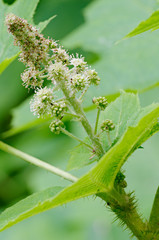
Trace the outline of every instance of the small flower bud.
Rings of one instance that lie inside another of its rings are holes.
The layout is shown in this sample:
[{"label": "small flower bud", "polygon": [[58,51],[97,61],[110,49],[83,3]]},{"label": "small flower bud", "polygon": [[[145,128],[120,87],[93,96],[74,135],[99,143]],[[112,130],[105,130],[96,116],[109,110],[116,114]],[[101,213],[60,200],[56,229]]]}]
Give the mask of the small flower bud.
[{"label": "small flower bud", "polygon": [[87,62],[85,62],[83,57],[79,58],[77,54],[77,57],[75,58],[76,57],[71,57],[70,62],[70,64],[74,66],[74,70],[78,73],[80,73],[80,72],[85,70],[87,66]]},{"label": "small flower bud", "polygon": [[127,182],[125,180],[125,176],[122,172],[118,172],[118,173],[116,177],[115,182],[116,185],[121,187],[122,188],[126,188],[127,186]]},{"label": "small flower bud", "polygon": [[49,127],[50,127],[50,130],[56,134],[59,134],[61,131],[61,127],[64,125],[62,121],[60,120],[56,120],[52,121]]},{"label": "small flower bud", "polygon": [[65,103],[66,102],[54,102],[52,105],[52,110],[53,116],[57,117],[58,118],[62,117],[62,115],[65,114],[63,113],[67,111],[67,107]]},{"label": "small flower bud", "polygon": [[98,108],[102,110],[105,110],[106,106],[107,108],[108,103],[106,97],[96,97],[98,98],[94,97],[92,101],[93,101],[93,102],[97,107]]},{"label": "small flower bud", "polygon": [[113,124],[112,120],[108,120],[108,119],[104,121],[101,125],[102,132],[103,131],[111,131],[115,129],[115,125]]},{"label": "small flower bud", "polygon": [[98,85],[100,84],[100,79],[97,73],[94,69],[92,70],[93,69],[88,69],[85,73],[87,80],[89,83],[89,84]]},{"label": "small flower bud", "polygon": [[34,115],[37,115],[38,119],[40,117],[45,117],[46,115],[48,116],[52,116],[52,112],[53,98],[53,90],[50,88],[44,87],[46,88],[40,89],[38,90],[34,96],[34,98],[31,102],[30,108]]},{"label": "small flower bud", "polygon": [[56,62],[51,64],[50,64],[48,68],[49,78],[56,82],[58,82],[62,80],[66,80],[68,76],[69,71],[68,67],[61,62],[54,61]]},{"label": "small flower bud", "polygon": [[71,79],[72,88],[78,91],[83,90],[85,88],[87,83],[86,82],[84,76],[83,76],[80,74],[75,74]]},{"label": "small flower bud", "polygon": [[34,68],[29,68],[24,71],[21,75],[21,78],[23,82],[23,84],[27,89],[28,87],[35,88],[41,88],[43,84],[43,79],[41,77],[40,72],[33,67]]},{"label": "small flower bud", "polygon": [[63,49],[61,47],[53,49],[53,52],[55,56],[55,60],[58,61],[62,61],[63,63],[68,64],[69,62],[69,56],[65,50],[66,49]]}]

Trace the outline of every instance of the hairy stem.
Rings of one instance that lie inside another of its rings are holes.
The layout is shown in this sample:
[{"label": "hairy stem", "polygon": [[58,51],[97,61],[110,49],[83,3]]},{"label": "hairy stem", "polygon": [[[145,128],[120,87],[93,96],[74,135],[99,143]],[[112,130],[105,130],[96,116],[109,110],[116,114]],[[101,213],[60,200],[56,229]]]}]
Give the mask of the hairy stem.
[{"label": "hairy stem", "polygon": [[16,156],[32,164],[49,171],[67,180],[73,182],[75,182],[79,179],[74,176],[70,174],[69,173],[62,170],[51,165],[36,158],[19,150],[8,145],[1,141],[0,142],[0,149],[6,152]]},{"label": "hairy stem", "polygon": [[125,225],[130,229],[132,233],[137,239],[142,240],[156,240],[158,239],[155,233],[151,232],[150,228],[147,223],[143,222],[143,221],[141,217],[137,211],[135,202],[134,201],[134,197],[130,194],[126,194],[124,190],[122,189],[120,193],[114,189],[108,193],[99,193],[98,196],[105,201],[110,208],[115,214],[117,218],[121,222],[123,226]]},{"label": "hairy stem", "polygon": [[70,91],[67,88],[65,84],[65,81],[59,81],[58,83],[65,96],[67,100],[73,108],[76,114],[80,116],[81,122],[81,123],[90,139],[91,140],[94,147],[96,153],[98,157],[101,157],[104,153],[103,147],[102,147],[101,143],[100,143],[98,138],[94,135],[93,130],[87,118],[86,117],[81,105],[81,103],[76,99],[74,95],[72,95]]}]

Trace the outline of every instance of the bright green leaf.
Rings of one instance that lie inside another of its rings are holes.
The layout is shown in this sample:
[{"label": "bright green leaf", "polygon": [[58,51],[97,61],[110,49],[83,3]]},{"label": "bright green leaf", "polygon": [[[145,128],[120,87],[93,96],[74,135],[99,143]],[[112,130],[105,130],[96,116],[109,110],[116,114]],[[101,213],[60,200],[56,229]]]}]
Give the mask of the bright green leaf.
[{"label": "bright green leaf", "polygon": [[[32,0],[24,1],[20,0],[14,1],[16,2],[11,5],[6,4],[1,0],[0,1],[0,17],[1,15],[0,27],[1,31],[0,32],[0,74],[4,71],[7,66],[18,56],[19,52],[19,48],[15,46],[14,47],[12,35],[7,32],[7,28],[5,24],[4,25],[6,15],[9,13],[13,13],[18,16],[28,20],[29,23],[33,23],[33,16],[39,0]],[[41,32],[54,17],[52,17],[45,21],[38,24],[37,26]]]},{"label": "bright green leaf", "polygon": [[154,230],[158,230],[159,228],[159,188],[158,188],[156,193],[152,209],[149,221],[150,225],[152,226]]},{"label": "bright green leaf", "polygon": [[132,122],[132,126],[129,126],[122,137],[118,141],[101,159],[99,163],[94,168],[91,172],[91,175],[95,182],[98,184],[104,185],[107,189],[112,189],[113,187],[114,181],[117,174],[122,166],[131,154],[144,142],[156,132],[159,131],[159,124],[158,120],[159,116],[159,104],[153,104],[149,106],[140,110]]},{"label": "bright green leaf", "polygon": [[[109,133],[112,142],[112,146],[114,146],[123,136],[128,129],[128,127],[134,126],[135,125],[147,114],[153,109],[155,105],[151,105],[145,108],[141,108],[138,97],[136,94],[128,93],[123,92],[120,97],[119,97],[106,108],[105,111],[101,111],[100,117],[99,120],[98,132],[100,132],[100,126],[103,121],[107,119],[111,119],[115,125],[115,130]],[[91,162],[91,158],[92,154],[93,155],[91,151],[81,144],[80,144],[74,148],[71,152],[71,156],[69,160],[68,167],[69,170],[75,168],[80,168],[91,163],[97,159],[93,158]],[[108,151],[110,148],[106,132],[102,132],[99,137],[104,147],[105,151]]]},{"label": "bright green leaf", "polygon": [[137,35],[147,31],[150,30],[155,30],[159,28],[159,10],[156,11],[146,20],[142,22],[132,31],[123,38],[126,39]]},{"label": "bright green leaf", "polygon": [[55,188],[55,187],[47,189],[41,192],[34,194],[27,198],[21,201],[9,208],[4,211],[0,216],[0,231],[2,231],[11,226],[29,217],[39,213],[47,210],[67,203],[74,200],[91,195],[95,194],[101,190],[102,188],[95,185],[91,180],[89,175],[85,175],[85,176],[78,180],[77,182],[70,186],[66,188],[58,194],[57,194],[61,189],[61,187]]},{"label": "bright green leaf", "polygon": [[[79,144],[70,151],[70,156],[71,154],[69,161],[68,160],[67,170],[78,169],[79,169],[84,166],[87,165],[88,165],[95,161],[96,159],[93,155],[92,151],[85,146],[86,145],[80,144]],[[86,139],[83,141],[87,142],[88,140]],[[89,142],[90,144],[90,141]]]},{"label": "bright green leaf", "polygon": [[[104,120],[109,119],[111,119],[115,125],[115,130],[111,131],[110,133],[110,137],[113,145],[119,140],[124,133],[128,126],[132,126],[135,120],[141,109],[139,102],[138,96],[134,94],[129,93],[125,93],[123,92],[119,98],[118,98],[108,106],[105,110],[101,112],[99,122],[98,132],[100,132],[100,126]],[[100,138],[103,144],[106,151],[110,148],[108,141],[107,136],[105,132],[104,132],[100,134]]]}]

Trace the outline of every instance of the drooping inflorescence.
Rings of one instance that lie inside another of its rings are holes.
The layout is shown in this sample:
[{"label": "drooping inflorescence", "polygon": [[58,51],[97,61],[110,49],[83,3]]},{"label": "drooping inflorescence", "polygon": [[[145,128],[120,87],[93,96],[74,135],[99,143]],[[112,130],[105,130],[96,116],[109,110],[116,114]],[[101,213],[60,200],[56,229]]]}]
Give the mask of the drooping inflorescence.
[{"label": "drooping inflorescence", "polygon": [[[30,104],[31,110],[38,118],[43,118],[48,117],[53,119],[50,125],[51,132],[60,133],[61,126],[63,128],[62,119],[67,112],[68,111],[75,112],[79,117],[84,127],[84,129],[87,124],[86,131],[96,146],[96,143],[101,149],[99,152],[103,151],[100,145],[92,134],[90,127],[88,122],[84,116],[79,116],[84,114],[80,109],[81,100],[88,89],[92,85],[99,85],[100,79],[96,71],[90,68],[82,56],[77,55],[69,55],[69,53],[53,39],[45,39],[42,34],[40,34],[36,28],[31,25],[25,20],[10,13],[6,18],[6,22],[9,32],[14,36],[14,44],[20,47],[21,51],[20,55],[20,59],[26,66],[26,70],[21,75],[23,85],[27,88],[32,88],[36,91]],[[106,98],[102,97],[98,97],[93,100],[99,110],[104,110],[108,104]],[[60,96],[63,95],[62,100],[59,99],[56,95]]]},{"label": "drooping inflorescence", "polygon": [[[38,117],[54,117],[58,119],[62,118],[64,114],[67,110],[67,105],[65,100],[60,102],[55,99],[54,93],[54,89],[60,89],[61,82],[64,82],[64,86],[68,89],[69,95],[75,95],[79,96],[92,84],[97,85],[100,83],[100,79],[96,71],[88,67],[87,63],[82,56],[76,55],[69,55],[65,49],[58,44],[55,40],[49,39],[45,39],[41,33],[40,35],[38,31],[34,26],[29,25],[27,21],[10,13],[6,18],[6,22],[9,32],[13,34],[14,40],[14,44],[20,47],[21,51],[20,56],[20,60],[25,64],[27,68],[21,75],[22,80],[23,84],[26,88],[31,88],[35,89],[35,94],[33,99],[31,102],[31,111]],[[49,82],[54,86],[47,87]],[[52,126],[51,128],[52,132],[54,129]]]}]

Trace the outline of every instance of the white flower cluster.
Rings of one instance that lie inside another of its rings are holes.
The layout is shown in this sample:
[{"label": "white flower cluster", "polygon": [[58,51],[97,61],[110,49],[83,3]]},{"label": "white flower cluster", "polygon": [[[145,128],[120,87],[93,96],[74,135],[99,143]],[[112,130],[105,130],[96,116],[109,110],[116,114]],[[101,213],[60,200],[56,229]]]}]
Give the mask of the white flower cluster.
[{"label": "white flower cluster", "polygon": [[55,100],[54,102],[53,89],[45,87],[43,88],[42,88],[37,91],[36,92],[33,99],[30,104],[31,104],[30,106],[31,110],[35,116],[36,115],[38,118],[43,117],[41,118],[48,117],[52,117],[61,118],[66,110],[67,112],[67,107],[64,101],[56,102]]},{"label": "white flower cluster", "polygon": [[21,75],[21,78],[23,82],[23,84],[27,89],[29,85],[30,87],[35,89],[36,88],[41,88],[43,84],[44,80],[43,81],[43,77],[39,71],[34,68],[36,67],[29,67],[31,68],[27,68]]},{"label": "white flower cluster", "polygon": [[[24,87],[30,87],[35,89],[35,94],[33,99],[31,102],[31,111],[38,117],[46,117],[44,116],[56,117],[57,121],[61,120],[63,116],[67,109],[66,101],[55,100],[53,94],[53,89],[58,89],[63,91],[63,94],[66,88],[67,90],[67,96],[82,97],[88,88],[92,84],[97,85],[100,83],[100,79],[96,71],[88,67],[87,62],[83,61],[85,59],[77,54],[75,55],[77,56],[69,55],[65,49],[59,45],[54,40],[50,39],[45,39],[42,34],[39,34],[36,28],[30,25],[29,25],[27,21],[18,17],[13,14],[9,14],[6,18],[6,23],[9,31],[14,36],[15,44],[21,48],[20,60],[28,67],[21,76],[23,83]],[[51,88],[46,87],[48,79],[54,86]],[[52,123],[51,128],[52,132],[55,128],[56,130],[55,124]],[[67,98],[65,93],[63,98]]]}]

